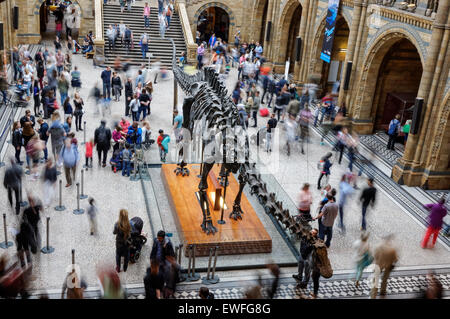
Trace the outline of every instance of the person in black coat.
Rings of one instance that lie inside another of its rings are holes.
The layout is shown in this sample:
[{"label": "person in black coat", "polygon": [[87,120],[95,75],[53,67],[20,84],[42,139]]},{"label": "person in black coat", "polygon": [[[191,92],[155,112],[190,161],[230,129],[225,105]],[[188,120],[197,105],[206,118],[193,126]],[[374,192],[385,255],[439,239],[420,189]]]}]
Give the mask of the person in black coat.
[{"label": "person in black coat", "polygon": [[5,172],[3,185],[8,191],[8,199],[11,206],[12,206],[12,193],[14,190],[16,202],[15,207],[17,216],[20,212],[20,201],[19,192],[21,185],[21,179],[23,174],[23,170],[20,166],[16,164],[14,158],[11,158],[11,166]]},{"label": "person in black coat", "polygon": [[125,116],[129,116],[130,114],[130,103],[133,98],[133,87],[132,80],[131,78],[127,78],[127,81],[125,85]]},{"label": "person in black coat", "polygon": [[[38,246],[40,246],[40,235],[38,226],[40,219],[40,213],[43,209],[42,204],[39,200],[30,195],[28,196],[29,206],[23,210],[23,218],[27,218],[26,219],[32,228],[35,238],[35,240]],[[34,253],[36,252],[31,251]]]},{"label": "person in black coat", "polygon": [[[300,257],[298,263],[298,274],[294,274],[293,277],[300,282],[297,286],[299,288],[306,288],[310,279],[312,262],[311,260],[314,247],[311,241],[307,237],[302,237],[300,247]],[[310,233],[313,238],[317,238],[318,230],[314,228]]]},{"label": "person in black coat", "polygon": [[162,274],[159,270],[160,266],[156,260],[151,260],[151,267],[147,268],[146,276],[144,278],[144,282],[146,299],[160,299],[162,295],[162,291],[164,286],[164,278]]},{"label": "person in black coat", "polygon": [[15,122],[13,126],[12,135],[12,140],[11,142],[15,149],[15,157],[18,164],[22,165],[24,163],[20,161],[20,157],[21,149],[23,145],[23,140],[22,131],[21,127],[20,122]]},{"label": "person in black coat", "polygon": [[[102,167],[106,167],[106,161],[108,150],[110,149],[111,143],[110,143],[112,135],[110,129],[105,127],[106,123],[106,121],[102,120],[101,123],[100,127],[99,127],[95,130],[94,137],[94,143],[97,147],[98,156],[99,160],[99,163],[102,162]],[[103,161],[101,161],[101,156],[103,152]]]},{"label": "person in black coat", "polygon": [[37,253],[37,246],[34,235],[32,227],[24,217],[20,225],[20,230],[16,237],[17,250],[19,259],[21,264],[22,269],[25,265],[25,256],[27,261],[27,264],[31,265],[32,261],[30,251]]}]

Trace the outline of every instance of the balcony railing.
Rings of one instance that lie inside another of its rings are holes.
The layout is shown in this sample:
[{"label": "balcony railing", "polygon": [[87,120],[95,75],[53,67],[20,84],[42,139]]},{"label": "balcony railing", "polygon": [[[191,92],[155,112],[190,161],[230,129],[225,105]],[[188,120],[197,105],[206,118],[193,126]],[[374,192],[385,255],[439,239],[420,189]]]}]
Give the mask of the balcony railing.
[{"label": "balcony railing", "polygon": [[[404,11],[415,13],[420,16],[424,16],[434,18],[436,14],[438,8],[439,0],[427,0],[426,10],[419,4],[423,1],[417,0],[405,0],[401,1],[391,0],[369,0],[369,3],[379,5],[385,7],[390,7],[398,9]],[[347,0],[344,0],[344,4]]]}]

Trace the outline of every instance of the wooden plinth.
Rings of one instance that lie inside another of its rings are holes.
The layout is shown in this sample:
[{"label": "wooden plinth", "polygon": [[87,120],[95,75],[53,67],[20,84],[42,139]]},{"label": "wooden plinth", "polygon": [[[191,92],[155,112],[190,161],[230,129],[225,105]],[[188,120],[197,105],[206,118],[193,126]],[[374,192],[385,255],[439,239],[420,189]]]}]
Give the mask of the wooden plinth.
[{"label": "wooden plinth", "polygon": [[[176,164],[163,164],[161,171],[161,175],[172,209],[181,241],[186,245],[196,244],[196,256],[208,256],[210,248],[219,246],[219,255],[233,255],[257,253],[270,253],[272,249],[272,241],[246,196],[242,194],[241,207],[244,212],[242,220],[235,221],[229,218],[235,197],[239,189],[239,183],[232,174],[228,177],[229,184],[227,191],[225,202],[227,208],[224,213],[225,224],[221,225],[217,223],[221,216],[221,210],[213,210],[213,206],[209,203],[213,223],[219,232],[208,235],[202,231],[201,226],[203,219],[202,211],[196,194],[200,180],[197,176],[200,172],[200,165],[186,165],[190,172],[190,176],[177,176],[174,172]],[[213,169],[215,176],[219,176],[220,166],[215,165]]]}]

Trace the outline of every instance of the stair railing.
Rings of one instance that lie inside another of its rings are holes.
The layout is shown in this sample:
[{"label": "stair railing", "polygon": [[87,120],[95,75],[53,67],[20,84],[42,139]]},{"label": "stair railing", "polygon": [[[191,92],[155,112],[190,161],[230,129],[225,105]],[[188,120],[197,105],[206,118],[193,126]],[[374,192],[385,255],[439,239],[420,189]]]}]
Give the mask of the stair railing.
[{"label": "stair railing", "polygon": [[182,27],[185,41],[187,50],[186,54],[188,63],[196,63],[197,47],[198,47],[194,40],[186,8],[186,0],[180,0],[176,2],[176,7]]}]

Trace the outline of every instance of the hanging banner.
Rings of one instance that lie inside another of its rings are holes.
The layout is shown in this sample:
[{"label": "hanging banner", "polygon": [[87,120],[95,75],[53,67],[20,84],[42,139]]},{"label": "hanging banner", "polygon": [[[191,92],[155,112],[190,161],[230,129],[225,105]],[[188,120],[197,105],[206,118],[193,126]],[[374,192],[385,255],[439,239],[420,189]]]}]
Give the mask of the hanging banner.
[{"label": "hanging banner", "polygon": [[335,26],[338,12],[339,4],[339,0],[329,0],[328,9],[326,20],[325,31],[323,45],[320,57],[324,62],[330,63],[334,37],[335,31]]}]

